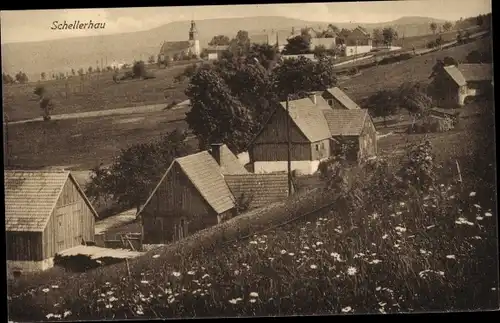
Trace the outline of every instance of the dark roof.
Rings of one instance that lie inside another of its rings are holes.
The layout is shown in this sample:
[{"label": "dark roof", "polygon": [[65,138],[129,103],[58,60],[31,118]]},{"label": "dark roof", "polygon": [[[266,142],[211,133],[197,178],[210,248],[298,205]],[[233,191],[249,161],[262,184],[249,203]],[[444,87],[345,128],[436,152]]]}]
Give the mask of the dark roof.
[{"label": "dark roof", "polygon": [[453,65],[444,67],[445,72],[453,79],[458,86],[466,85],[467,82],[480,81],[492,81],[492,76],[493,70],[491,64],[460,64],[457,66]]},{"label": "dark roof", "polygon": [[492,64],[458,64],[458,69],[462,74],[467,82],[474,81],[491,81],[493,72]]},{"label": "dark roof", "polygon": [[220,147],[220,170],[223,175],[236,174],[247,174],[248,172],[238,159],[236,155],[234,155],[230,149],[225,144]]},{"label": "dark roof", "polygon": [[[330,134],[327,123],[322,113],[322,109],[316,107],[310,98],[305,98],[297,100],[289,101],[289,115],[295,124],[310,142],[314,142],[326,139],[330,137]],[[283,109],[286,109],[286,102],[281,102],[280,104]]]},{"label": "dark roof", "polygon": [[360,107],[344,92],[339,88],[338,87],[334,87],[326,90],[329,93],[345,107],[345,108],[350,110],[355,109],[360,109]]},{"label": "dark roof", "polygon": [[217,214],[220,214],[235,207],[235,201],[223,177],[220,167],[210,154],[206,150],[198,153],[179,158],[174,161],[179,164],[181,168],[199,192],[201,195]]},{"label": "dark roof", "polygon": [[268,205],[272,203],[286,199],[288,195],[288,179],[287,174],[257,174],[250,173],[242,175],[228,175],[224,176],[225,180],[234,196],[237,200],[243,196],[249,199],[250,204],[250,208],[256,208]]},{"label": "dark roof", "polygon": [[338,109],[332,109],[330,110],[324,110],[322,111],[327,122],[331,135],[332,136],[357,136],[362,133],[365,120],[369,117],[367,109],[344,110]]},{"label": "dark roof", "polygon": [[164,42],[160,50],[160,54],[169,55],[171,55],[185,51],[191,48],[191,45],[189,41],[168,41]]},{"label": "dark roof", "polygon": [[69,171],[57,170],[5,170],[4,175],[5,197],[5,231],[39,232],[43,231],[49,219],[66,182],[69,178],[76,187],[84,200],[93,213],[95,217],[98,217],[97,213],[74,178]]}]

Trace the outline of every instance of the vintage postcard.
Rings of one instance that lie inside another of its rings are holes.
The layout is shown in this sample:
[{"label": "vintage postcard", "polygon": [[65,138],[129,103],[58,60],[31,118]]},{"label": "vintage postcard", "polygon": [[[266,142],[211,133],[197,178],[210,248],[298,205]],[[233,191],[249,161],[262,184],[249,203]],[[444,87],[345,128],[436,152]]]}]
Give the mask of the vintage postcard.
[{"label": "vintage postcard", "polygon": [[448,311],[492,310],[499,308],[494,94],[491,0],[419,0],[413,1],[339,2],[280,4],[1,11],[1,22],[6,258],[9,320],[19,322],[261,316],[378,314]]}]

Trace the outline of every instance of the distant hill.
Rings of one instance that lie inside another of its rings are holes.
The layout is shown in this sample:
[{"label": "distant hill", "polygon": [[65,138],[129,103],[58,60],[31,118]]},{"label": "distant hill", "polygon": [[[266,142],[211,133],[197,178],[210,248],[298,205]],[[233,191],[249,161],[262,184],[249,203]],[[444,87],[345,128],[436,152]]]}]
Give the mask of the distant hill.
[{"label": "distant hill", "polygon": [[[41,72],[46,72],[49,76],[53,73],[68,72],[72,69],[95,67],[97,62],[110,65],[113,61],[120,62],[131,62],[138,59],[147,60],[150,55],[157,55],[162,42],[166,40],[186,40],[190,24],[189,20],[171,23],[146,31],[100,36],[81,37],[38,42],[10,43],[2,45],[2,71],[13,75],[22,69],[33,80],[37,80]],[[301,20],[283,17],[250,17],[246,18],[213,19],[196,21],[201,45],[205,47],[214,35],[222,34],[232,37],[240,30],[246,30],[251,34],[259,33],[272,30],[289,30],[293,27],[300,28],[307,26],[317,29],[325,28],[328,23]],[[439,24],[445,21],[424,17],[404,17],[395,21],[382,23],[332,23],[340,28],[346,28],[350,29],[360,25],[371,31],[375,28],[382,28],[386,26],[393,26],[399,34],[408,37],[421,35],[430,33],[429,26],[431,20]]]}]

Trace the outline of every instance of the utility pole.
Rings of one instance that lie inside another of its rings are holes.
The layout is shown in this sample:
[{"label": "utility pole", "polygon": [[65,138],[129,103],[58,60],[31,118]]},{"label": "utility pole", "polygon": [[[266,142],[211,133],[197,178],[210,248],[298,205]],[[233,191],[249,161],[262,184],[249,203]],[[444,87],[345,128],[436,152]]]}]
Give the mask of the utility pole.
[{"label": "utility pole", "polygon": [[292,194],[292,183],[291,162],[291,146],[290,131],[289,118],[290,120],[289,107],[289,95],[287,95],[286,100],[286,115],[287,113],[286,122],[287,144],[287,163],[288,185],[288,195],[291,196]]}]

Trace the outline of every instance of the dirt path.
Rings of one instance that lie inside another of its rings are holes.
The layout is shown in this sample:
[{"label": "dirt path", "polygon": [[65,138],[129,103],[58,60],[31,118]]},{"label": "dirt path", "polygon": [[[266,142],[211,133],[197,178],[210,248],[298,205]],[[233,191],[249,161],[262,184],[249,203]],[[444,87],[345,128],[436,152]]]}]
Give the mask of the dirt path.
[{"label": "dirt path", "polygon": [[[95,111],[84,112],[53,115],[51,116],[51,120],[59,120],[81,118],[100,117],[105,116],[134,114],[141,113],[156,112],[164,110],[167,104],[156,104],[154,105],[148,105],[132,107],[116,109],[111,109]],[[15,121],[8,123],[11,124],[19,124],[43,121],[42,116],[38,118]]]}]

